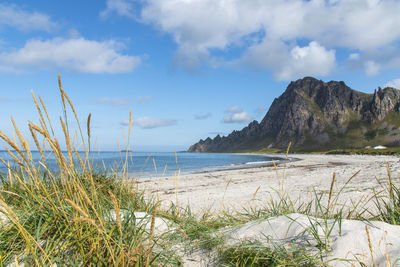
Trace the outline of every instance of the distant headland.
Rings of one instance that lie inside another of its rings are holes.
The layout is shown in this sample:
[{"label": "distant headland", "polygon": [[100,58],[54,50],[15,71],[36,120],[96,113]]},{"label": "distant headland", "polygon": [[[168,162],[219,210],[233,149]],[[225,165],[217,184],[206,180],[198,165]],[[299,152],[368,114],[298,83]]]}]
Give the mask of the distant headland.
[{"label": "distant headland", "polygon": [[256,121],[251,122],[248,126],[239,131],[234,131],[227,136],[217,135],[214,139],[208,138],[200,141],[189,148],[188,152],[234,152],[278,148],[286,148],[290,141],[293,148],[308,150],[360,148],[382,145],[392,147],[400,145],[400,91],[394,88],[388,87],[383,89],[379,88],[372,94],[367,94],[351,89],[342,81],[336,81],[324,82],[311,77],[305,77],[289,84],[285,92],[279,97],[275,99],[267,113],[260,123]]}]

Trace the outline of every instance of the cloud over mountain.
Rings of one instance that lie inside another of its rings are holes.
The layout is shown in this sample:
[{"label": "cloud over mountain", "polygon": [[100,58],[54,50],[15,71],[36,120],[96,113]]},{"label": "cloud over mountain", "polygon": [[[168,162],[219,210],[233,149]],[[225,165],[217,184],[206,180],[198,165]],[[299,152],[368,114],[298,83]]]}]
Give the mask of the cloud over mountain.
[{"label": "cloud over mountain", "polygon": [[233,106],[224,111],[226,112],[224,113],[229,113],[229,115],[225,116],[222,120],[223,123],[244,123],[248,122],[253,119],[252,118],[248,112],[244,111],[238,106]]},{"label": "cloud over mountain", "polygon": [[384,87],[392,87],[398,89],[400,89],[400,77],[399,79],[395,79],[385,84]]},{"label": "cloud over mountain", "polygon": [[[163,32],[171,35],[178,47],[175,54],[174,65],[192,71],[206,64],[213,67],[230,66],[272,71],[275,78],[279,80],[289,80],[306,75],[326,76],[332,73],[337,65],[336,58],[336,50],[344,48],[349,53],[359,53],[359,59],[364,63],[357,65],[369,75],[374,75],[381,70],[380,66],[387,62],[387,68],[400,68],[399,44],[400,36],[400,20],[398,14],[400,2],[393,0],[353,0],[349,1],[339,0],[286,0],[282,1],[238,0],[162,0],[143,0],[141,8],[134,8],[134,0],[108,0],[107,5],[118,14],[132,17],[135,10],[139,13],[137,21],[151,25]],[[242,57],[231,59],[225,58],[220,52],[228,51],[232,48],[242,49]],[[387,58],[392,58],[388,63]],[[218,57],[214,54],[218,51]]]}]

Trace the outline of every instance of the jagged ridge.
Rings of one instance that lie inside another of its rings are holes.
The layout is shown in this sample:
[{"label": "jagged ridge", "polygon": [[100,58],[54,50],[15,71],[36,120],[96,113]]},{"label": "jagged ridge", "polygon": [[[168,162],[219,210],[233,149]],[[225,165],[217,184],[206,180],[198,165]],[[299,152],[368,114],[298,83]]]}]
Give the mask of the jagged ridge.
[{"label": "jagged ridge", "polygon": [[398,128],[400,124],[400,91],[393,88],[379,88],[373,95],[359,92],[348,87],[343,81],[339,82],[335,81],[326,82],[310,77],[305,77],[289,84],[286,90],[280,97],[275,99],[266,115],[260,123],[254,121],[240,131],[234,131],[227,136],[222,137],[218,135],[213,139],[209,138],[200,141],[189,148],[189,152],[226,152],[252,150],[266,148],[284,148],[292,141],[292,147],[306,149],[349,148],[355,148],[379,144],[394,146],[400,144],[400,132]]}]

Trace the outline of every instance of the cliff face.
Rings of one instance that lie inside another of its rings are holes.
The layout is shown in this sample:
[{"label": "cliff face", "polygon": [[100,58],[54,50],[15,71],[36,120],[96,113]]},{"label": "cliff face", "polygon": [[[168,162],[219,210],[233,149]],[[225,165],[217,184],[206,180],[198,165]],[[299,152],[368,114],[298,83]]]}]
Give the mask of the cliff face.
[{"label": "cliff face", "polygon": [[348,148],[379,144],[386,145],[395,145],[400,142],[400,115],[399,111],[400,103],[400,91],[393,88],[380,89],[373,94],[366,94],[351,89],[343,82],[332,81],[327,83],[310,77],[304,78],[290,83],[286,90],[280,97],[275,99],[266,115],[260,123],[254,121],[240,131],[234,131],[227,136],[222,137],[218,135],[214,139],[208,138],[191,146],[188,151],[193,152],[221,152],[240,151],[267,148],[285,148],[291,141],[293,147],[307,149],[338,148]]}]

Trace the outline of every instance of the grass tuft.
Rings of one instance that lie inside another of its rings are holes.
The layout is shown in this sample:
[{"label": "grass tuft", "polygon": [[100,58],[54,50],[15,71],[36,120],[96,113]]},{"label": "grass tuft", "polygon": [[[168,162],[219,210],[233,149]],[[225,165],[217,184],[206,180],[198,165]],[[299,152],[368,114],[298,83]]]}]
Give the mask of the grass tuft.
[{"label": "grass tuft", "polygon": [[244,266],[248,267],[253,266],[305,266],[317,266],[319,262],[318,258],[315,256],[309,256],[309,253],[303,248],[294,247],[288,246],[288,248],[271,243],[271,246],[266,246],[256,242],[243,242],[227,248],[221,252],[221,261],[223,262],[222,266]]}]

